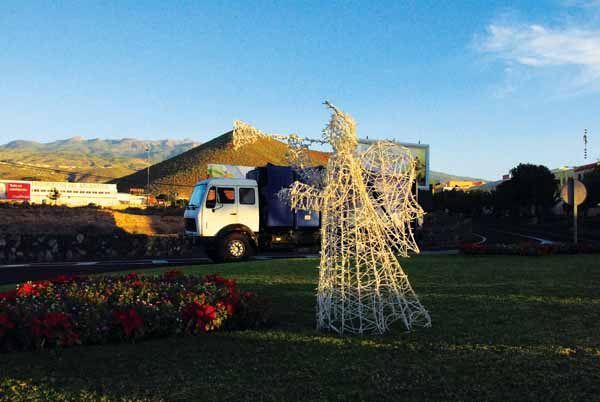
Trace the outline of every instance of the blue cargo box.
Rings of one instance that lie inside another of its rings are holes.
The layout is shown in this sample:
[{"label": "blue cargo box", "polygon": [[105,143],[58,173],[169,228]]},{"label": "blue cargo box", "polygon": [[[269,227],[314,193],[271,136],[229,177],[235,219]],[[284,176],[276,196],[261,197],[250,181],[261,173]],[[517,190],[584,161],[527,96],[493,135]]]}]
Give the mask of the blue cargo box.
[{"label": "blue cargo box", "polygon": [[320,227],[320,213],[313,211],[298,210],[294,213],[287,203],[280,201],[277,195],[279,191],[290,187],[294,181],[300,180],[290,166],[277,166],[269,164],[263,168],[259,168],[252,171],[247,174],[247,178],[257,180],[259,188],[261,211],[261,223],[271,228],[276,227],[287,227],[297,229],[307,229]]}]

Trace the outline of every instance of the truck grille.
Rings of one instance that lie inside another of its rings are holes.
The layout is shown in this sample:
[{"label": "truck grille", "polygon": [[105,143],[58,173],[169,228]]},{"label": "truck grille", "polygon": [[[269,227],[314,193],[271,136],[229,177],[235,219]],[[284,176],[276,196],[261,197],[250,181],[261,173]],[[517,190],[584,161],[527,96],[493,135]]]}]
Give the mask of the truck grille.
[{"label": "truck grille", "polygon": [[185,230],[188,231],[197,232],[196,221],[197,220],[189,218],[185,218]]}]

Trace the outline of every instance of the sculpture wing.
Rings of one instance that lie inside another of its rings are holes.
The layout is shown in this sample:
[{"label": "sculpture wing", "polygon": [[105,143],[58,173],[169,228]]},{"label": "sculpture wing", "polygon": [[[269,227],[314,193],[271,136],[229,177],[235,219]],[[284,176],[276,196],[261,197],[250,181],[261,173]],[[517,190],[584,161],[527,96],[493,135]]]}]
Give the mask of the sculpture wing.
[{"label": "sculpture wing", "polygon": [[288,188],[282,189],[278,194],[279,199],[284,202],[288,202],[292,209],[301,210],[308,210],[321,211],[323,206],[323,199],[322,190],[307,184],[296,181]]},{"label": "sculpture wing", "polygon": [[377,142],[372,145],[364,152],[357,155],[361,163],[363,180],[367,187],[367,192],[371,202],[381,220],[390,244],[396,248],[402,256],[406,256],[409,251],[420,251],[415,241],[411,223],[423,215],[423,210],[417,202],[413,190],[416,177],[416,162],[407,148],[391,142]]}]

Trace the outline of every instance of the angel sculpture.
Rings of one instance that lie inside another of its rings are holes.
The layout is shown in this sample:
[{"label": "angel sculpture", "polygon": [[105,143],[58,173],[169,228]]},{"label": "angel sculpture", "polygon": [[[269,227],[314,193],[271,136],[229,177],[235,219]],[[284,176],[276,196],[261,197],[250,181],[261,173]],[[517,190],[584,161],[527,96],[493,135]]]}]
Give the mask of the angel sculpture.
[{"label": "angel sculpture", "polygon": [[[430,327],[430,316],[417,297],[395,255],[407,257],[409,251],[419,252],[409,223],[424,215],[411,190],[415,180],[415,162],[408,149],[391,142],[375,142],[363,152],[356,151],[358,143],[354,120],[331,104],[325,103],[333,112],[330,122],[323,132],[324,140],[307,140],[312,142],[329,143],[334,151],[330,158],[324,175],[318,174],[306,166],[307,145],[296,136],[272,136],[279,139],[286,138],[291,146],[292,164],[305,174],[305,183],[296,182],[285,192],[292,208],[296,209],[321,211],[322,216],[321,239],[321,254],[317,295],[317,329],[334,331],[338,333],[385,333],[393,322],[401,320],[409,331],[415,326]],[[246,135],[237,136],[241,143],[253,141],[252,136],[262,134],[256,129],[245,127]]]}]

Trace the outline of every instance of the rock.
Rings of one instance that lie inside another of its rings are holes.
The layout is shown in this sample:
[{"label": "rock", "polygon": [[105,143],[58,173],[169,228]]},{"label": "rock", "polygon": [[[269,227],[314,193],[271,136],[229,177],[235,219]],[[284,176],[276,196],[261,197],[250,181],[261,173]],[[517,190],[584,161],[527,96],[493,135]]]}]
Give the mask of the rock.
[{"label": "rock", "polygon": [[77,234],[76,239],[79,244],[80,244],[84,241],[85,237],[82,233],[78,233],[80,234]]},{"label": "rock", "polygon": [[8,244],[7,243],[5,238],[0,238],[0,247],[4,247]]}]

